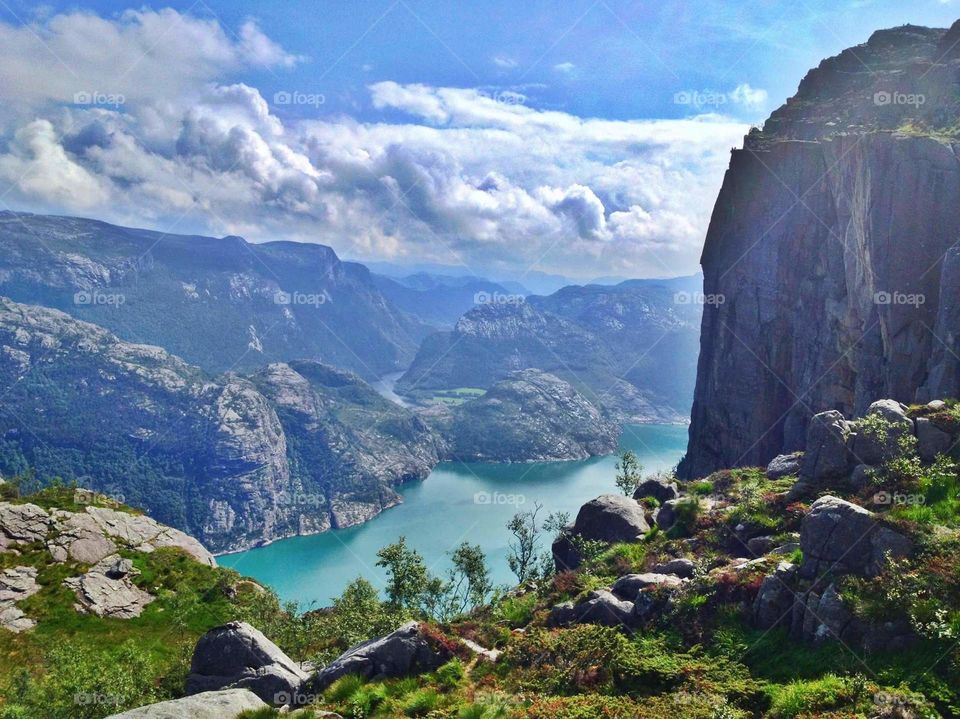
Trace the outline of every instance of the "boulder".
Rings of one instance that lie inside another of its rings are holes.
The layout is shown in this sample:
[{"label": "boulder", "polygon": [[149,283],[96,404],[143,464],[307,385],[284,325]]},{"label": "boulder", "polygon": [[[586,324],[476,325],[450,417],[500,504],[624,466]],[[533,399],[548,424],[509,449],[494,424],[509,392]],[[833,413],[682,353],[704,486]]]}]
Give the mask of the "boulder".
[{"label": "boulder", "polygon": [[570,571],[578,568],[582,562],[582,558],[569,534],[572,528],[568,528],[565,532],[560,534],[554,541],[551,548],[553,558],[556,572]]},{"label": "boulder", "polygon": [[798,476],[800,472],[803,458],[803,452],[796,452],[789,454],[780,454],[770,461],[766,469],[766,476],[772,480],[778,479],[789,476]]},{"label": "boulder", "polygon": [[625,542],[634,541],[641,537],[650,529],[642,507],[633,499],[621,495],[607,494],[585,503],[579,511],[572,530],[574,534],[589,540],[600,540],[608,542]]},{"label": "boulder", "polygon": [[864,417],[880,417],[889,424],[881,432],[869,431],[860,423],[854,423],[856,433],[852,441],[851,452],[857,463],[873,466],[879,465],[898,454],[900,439],[904,436],[913,434],[913,422],[906,414],[907,407],[892,400],[880,400],[871,404]]},{"label": "boulder", "polygon": [[50,518],[47,512],[38,506],[29,503],[23,504],[14,504],[7,502],[0,502],[0,548],[11,544],[26,543],[45,540],[50,524]]},{"label": "boulder", "polygon": [[923,462],[932,463],[939,454],[948,454],[953,447],[954,443],[953,437],[939,428],[926,418],[917,418],[916,427],[918,442],[918,452]]},{"label": "boulder", "polygon": [[658,527],[662,530],[669,530],[675,523],[677,518],[676,507],[683,500],[677,499],[666,502],[660,507],[655,516],[655,521]]},{"label": "boulder", "polygon": [[145,706],[112,715],[106,719],[233,719],[241,713],[250,710],[264,709],[267,705],[247,689],[230,689],[226,690],[206,692],[178,699]]},{"label": "boulder", "polygon": [[556,605],[552,608],[547,620],[547,626],[551,628],[563,627],[574,623],[577,616],[576,605],[571,601],[566,601]]},{"label": "boulder", "polygon": [[309,693],[320,693],[340,677],[350,674],[358,675],[367,680],[415,675],[435,670],[450,658],[449,652],[433,647],[424,635],[419,622],[411,621],[390,634],[364,642],[352,648],[315,674],[308,683]]},{"label": "boulder", "polygon": [[653,573],[673,575],[685,579],[692,578],[696,573],[696,564],[693,560],[685,558],[677,558],[658,564],[653,567]]},{"label": "boulder", "polygon": [[850,425],[839,411],[829,410],[815,415],[810,421],[806,435],[806,449],[801,462],[800,479],[808,483],[819,484],[848,476],[851,466],[850,454],[847,445],[851,432]]},{"label": "boulder", "polygon": [[[156,598],[131,582],[130,576],[137,573],[129,562],[116,555],[111,555],[101,560],[80,577],[72,577],[64,580],[64,585],[73,590],[77,601],[75,606],[78,611],[90,613],[103,617],[127,619],[139,616],[147,605]],[[128,567],[127,571],[119,572],[117,567]]]},{"label": "boulder", "polygon": [[671,574],[645,573],[631,574],[620,577],[614,584],[611,590],[613,594],[622,599],[634,601],[641,590],[651,587],[677,587],[683,585],[683,580]]},{"label": "boulder", "polygon": [[186,690],[189,695],[229,688],[248,689],[269,705],[278,706],[294,703],[308,675],[278,647],[258,630],[246,623],[235,621],[210,630],[200,638],[193,654]]},{"label": "boulder", "polygon": [[557,572],[576,569],[582,563],[582,559],[571,537],[577,536],[587,540],[595,540],[609,542],[626,542],[635,541],[647,532],[650,528],[646,520],[644,509],[636,500],[620,495],[607,494],[590,501],[581,507],[573,525],[567,527],[552,545],[553,558]]},{"label": "boulder", "polygon": [[592,624],[613,627],[623,626],[628,628],[632,626],[634,605],[633,601],[624,601],[608,590],[602,589],[590,593],[584,601],[574,606],[570,601],[554,607],[548,620],[548,626],[557,627],[573,624]]},{"label": "boulder", "polygon": [[775,540],[770,536],[759,536],[749,539],[746,543],[746,547],[754,557],[761,557],[771,552],[776,546]]},{"label": "boulder", "polygon": [[863,491],[875,485],[872,474],[873,469],[870,465],[862,464],[857,464],[854,468],[851,474],[849,482],[852,489],[857,492]]},{"label": "boulder", "polygon": [[859,506],[833,496],[827,495],[816,500],[802,522],[800,542],[804,557],[800,572],[803,577],[812,578],[827,572],[838,574],[856,574],[866,576],[874,576],[880,572],[888,554],[895,558],[905,557],[912,551],[912,545],[909,539],[882,524],[875,514]]},{"label": "boulder", "polygon": [[676,482],[657,477],[650,477],[642,482],[634,492],[633,497],[636,501],[644,498],[651,497],[662,503],[679,497],[679,488]]},{"label": "boulder", "polygon": [[764,577],[752,608],[752,621],[755,627],[766,630],[778,626],[785,625],[789,626],[792,619],[792,610],[796,595],[797,567],[793,564],[785,561],[780,563],[774,573]]},{"label": "boulder", "polygon": [[117,553],[117,546],[113,541],[104,535],[103,529],[92,516],[86,513],[75,513],[58,510],[53,511],[57,536],[47,543],[48,549],[56,562],[63,562],[68,559],[85,564],[96,564],[106,557]]},{"label": "boulder", "polygon": [[37,593],[41,588],[37,581],[38,570],[34,567],[20,566],[6,569],[0,572],[0,628],[16,633],[32,629],[37,623],[30,618],[15,604]]},{"label": "boulder", "polygon": [[862,638],[859,624],[844,604],[834,584],[830,584],[820,593],[811,590],[798,598],[793,607],[792,626],[793,634],[807,641],[820,643],[830,639],[839,640],[849,644],[860,644]]}]

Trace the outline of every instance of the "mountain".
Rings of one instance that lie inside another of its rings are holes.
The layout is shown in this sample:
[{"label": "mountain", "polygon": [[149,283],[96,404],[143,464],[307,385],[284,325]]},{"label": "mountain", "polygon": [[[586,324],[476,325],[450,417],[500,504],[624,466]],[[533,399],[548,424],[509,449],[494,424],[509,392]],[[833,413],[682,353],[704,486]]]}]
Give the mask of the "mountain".
[{"label": "mountain", "polygon": [[434,390],[468,387],[485,389],[514,371],[535,367],[563,379],[618,422],[680,422],[689,410],[693,387],[697,347],[697,327],[701,310],[693,290],[701,285],[697,277],[672,280],[635,280],[613,286],[569,286],[547,297],[512,298],[479,306],[462,315],[452,331],[435,333],[425,339],[413,363],[397,384],[398,391],[416,395],[430,394]]},{"label": "mountain", "polygon": [[481,397],[450,408],[441,405],[424,415],[449,442],[444,454],[452,460],[468,462],[498,461],[509,462],[576,460],[615,452],[620,431],[616,425],[603,417],[600,411],[569,384],[550,374],[534,369],[526,369],[512,373],[497,382]]},{"label": "mountain", "polygon": [[210,372],[249,371],[274,361],[312,359],[347,368],[370,380],[408,365],[426,328],[385,299],[366,267],[340,261],[332,249],[321,245],[288,242],[250,243],[238,237],[218,238],[176,235],[115,226],[93,220],[2,212],[0,216],[0,293],[16,301],[53,307],[107,328],[128,341],[155,344]]},{"label": "mountain", "polygon": [[402,278],[394,278],[373,274],[373,282],[385,298],[395,306],[424,323],[440,329],[448,329],[454,325],[459,317],[477,304],[499,296],[511,295],[511,290],[500,284],[481,278],[466,276],[449,276],[424,273],[418,273]]},{"label": "mountain", "polygon": [[384,399],[354,374],[307,361],[271,365],[249,378],[233,374],[212,376],[160,348],[123,342],[107,330],[55,310],[19,304],[0,297],[0,471],[5,476],[32,470],[40,480],[59,476],[143,508],[155,519],[192,533],[213,551],[237,550],[284,537],[358,524],[400,500],[393,488],[406,480],[424,478],[438,460],[437,440],[432,431],[410,412]]},{"label": "mountain", "polygon": [[705,308],[689,452],[680,469],[685,476],[700,476],[720,467],[762,464],[778,453],[800,448],[811,415],[826,408],[859,414],[874,396],[887,396],[905,403],[960,394],[960,312],[960,252],[955,245],[960,234],[960,209],[953,198],[960,196],[960,86],[960,25],[948,30],[906,26],[875,32],[867,42],[824,61],[803,79],[796,95],[745,138],[743,149],[734,150],[711,220],[702,257],[705,295],[724,299]]}]

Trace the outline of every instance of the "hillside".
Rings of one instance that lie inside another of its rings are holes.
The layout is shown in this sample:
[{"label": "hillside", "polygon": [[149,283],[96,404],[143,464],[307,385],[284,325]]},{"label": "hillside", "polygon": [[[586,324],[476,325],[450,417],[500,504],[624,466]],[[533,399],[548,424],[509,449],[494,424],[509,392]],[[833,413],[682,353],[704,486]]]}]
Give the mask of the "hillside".
[{"label": "hillside", "polygon": [[[812,421],[801,453],[776,458],[768,467],[721,470],[696,483],[647,476],[631,496],[605,494],[583,505],[573,522],[518,514],[530,541],[510,555],[525,558],[521,585],[502,595],[483,582],[485,559],[463,544],[456,549],[461,561],[449,578],[436,576],[402,539],[379,553],[388,582],[382,599],[367,580],[357,579],[330,608],[295,616],[280,608],[268,591],[173,549],[131,548],[128,531],[98,530],[142,521],[126,507],[111,510],[115,524],[99,522],[106,510],[79,506],[56,492],[0,504],[0,558],[8,569],[0,576],[22,596],[13,603],[38,625],[12,633],[0,627],[0,653],[18,657],[27,670],[0,701],[0,716],[35,716],[39,706],[47,719],[97,719],[140,702],[167,701],[122,714],[123,719],[192,716],[238,719],[345,717],[454,717],[458,719],[662,719],[948,718],[960,715],[960,491],[954,447],[960,431],[960,407],[954,401],[907,407],[881,399],[857,419],[826,411]],[[68,605],[73,574],[102,572],[89,548],[73,528],[91,525],[90,536],[121,544],[131,563],[109,568],[114,583],[126,583],[152,596],[136,617],[101,618]],[[190,619],[177,635],[182,655],[150,642],[160,610],[187,605]],[[73,627],[63,647],[43,651],[43,638],[68,623]],[[118,631],[141,636],[139,651],[121,641]],[[71,655],[76,669],[41,672]],[[92,697],[80,710],[68,703],[71,693]],[[33,583],[33,566],[45,566]]]},{"label": "hillside", "polygon": [[155,344],[210,372],[249,371],[278,360],[311,359],[346,368],[370,379],[406,367],[427,329],[384,298],[365,266],[341,262],[328,246],[289,242],[249,243],[238,237],[217,238],[179,235],[121,227],[87,219],[0,212],[0,294],[20,302],[49,306],[107,328],[128,342]]},{"label": "hillside", "polygon": [[5,476],[31,471],[39,484],[60,476],[143,508],[158,520],[194,534],[213,551],[235,550],[284,537],[318,532],[363,522],[400,500],[393,487],[425,476],[439,459],[434,433],[408,411],[383,399],[355,375],[312,362],[272,365],[249,378],[233,374],[212,376],[157,347],[125,343],[106,330],[56,311],[0,299],[0,386],[5,397],[0,418],[0,471]]},{"label": "hillside", "polygon": [[960,252],[954,247],[960,230],[960,214],[953,199],[960,194],[960,163],[957,152],[960,93],[957,82],[959,23],[949,30],[906,26],[875,32],[867,42],[825,60],[803,79],[795,96],[745,139],[743,148],[735,150],[714,210],[702,257],[705,294],[724,297],[724,302],[705,308],[689,453],[680,470],[689,478],[734,464],[755,465],[800,447],[810,418],[823,409],[859,414],[875,396],[888,396],[906,403],[960,394],[957,353]]},{"label": "hillside", "polygon": [[469,387],[485,389],[514,371],[533,367],[554,375],[569,383],[617,422],[680,422],[688,410],[692,393],[701,306],[695,299],[696,277],[677,280],[628,281],[612,287],[601,286],[567,287],[547,297],[534,296],[480,305],[460,317],[452,331],[436,333],[425,339],[413,363],[397,384],[398,391],[421,396],[435,390]]}]

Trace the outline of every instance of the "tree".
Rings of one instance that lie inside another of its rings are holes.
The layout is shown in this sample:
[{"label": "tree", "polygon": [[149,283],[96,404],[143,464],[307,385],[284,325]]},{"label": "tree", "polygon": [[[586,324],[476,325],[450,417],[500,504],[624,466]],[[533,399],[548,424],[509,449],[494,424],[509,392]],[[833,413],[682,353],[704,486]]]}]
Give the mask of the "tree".
[{"label": "tree", "polygon": [[422,557],[417,551],[407,547],[405,536],[401,536],[396,543],[381,548],[378,552],[376,566],[387,570],[388,576],[388,583],[387,587],[388,603],[392,609],[400,611],[404,610],[411,611],[420,609],[424,592],[431,584],[429,573]]},{"label": "tree", "polygon": [[516,513],[506,525],[513,536],[513,540],[508,543],[508,565],[517,578],[519,584],[523,584],[529,580],[535,578],[536,573],[535,569],[537,553],[541,532],[537,519],[537,515],[543,507],[540,503],[535,503],[534,509]]},{"label": "tree", "polygon": [[451,617],[459,616],[483,604],[493,588],[486,562],[486,556],[479,545],[473,545],[463,542],[451,554],[453,567],[450,571],[450,578],[446,588],[447,598],[445,613]]},{"label": "tree", "polygon": [[334,600],[334,610],[335,634],[345,646],[349,647],[378,635],[392,631],[397,623],[392,618],[384,606],[375,587],[366,579],[358,577],[351,582],[340,596]]},{"label": "tree", "polygon": [[616,465],[616,476],[615,481],[616,485],[625,496],[632,496],[641,483],[642,479],[643,466],[639,462],[635,454],[632,451],[628,450],[622,453],[619,460]]}]

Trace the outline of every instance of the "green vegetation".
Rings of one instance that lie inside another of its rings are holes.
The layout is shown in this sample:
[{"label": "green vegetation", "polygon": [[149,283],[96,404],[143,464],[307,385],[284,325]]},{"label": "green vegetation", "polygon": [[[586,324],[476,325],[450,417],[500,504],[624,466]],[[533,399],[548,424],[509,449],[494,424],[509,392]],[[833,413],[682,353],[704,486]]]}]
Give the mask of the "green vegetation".
[{"label": "green vegetation", "polygon": [[643,480],[643,467],[639,462],[634,452],[628,450],[623,452],[615,466],[616,472],[615,483],[619,490],[626,496],[632,496]]},{"label": "green vegetation", "polygon": [[423,394],[423,400],[429,404],[441,404],[449,406],[458,406],[463,404],[468,401],[479,398],[485,394],[486,390],[480,388],[464,387],[449,389],[437,390]]},{"label": "green vegetation", "polygon": [[[369,682],[354,676],[343,677],[323,692],[315,707],[288,716],[310,719],[315,711],[333,711],[348,719],[431,717],[447,719],[635,719],[814,719],[935,719],[960,715],[960,533],[957,526],[958,466],[946,456],[927,466],[917,458],[915,445],[906,440],[875,475],[859,502],[881,490],[914,498],[872,506],[894,528],[909,535],[916,548],[909,559],[890,561],[877,577],[841,576],[832,579],[844,605],[861,622],[876,625],[906,621],[914,639],[893,651],[865,651],[854,643],[800,641],[786,626],[764,631],[751,626],[751,607],[764,577],[781,561],[802,562],[802,553],[769,556],[766,563],[744,566],[729,562],[742,554],[745,536],[771,536],[779,543],[793,542],[808,505],[785,502],[793,478],[772,481],[756,468],[719,472],[687,488],[690,496],[674,505],[678,523],[668,533],[653,529],[640,542],[574,544],[584,561],[576,571],[553,573],[547,544],[570,523],[566,514],[540,518],[541,506],[517,513],[507,526],[511,540],[508,559],[520,586],[507,594],[492,587],[482,551],[466,543],[452,550],[450,573],[436,577],[403,538],[379,551],[377,564],[387,578],[385,599],[363,578],[351,583],[329,611],[304,611],[230,571],[202,566],[171,549],[134,557],[141,584],[159,597],[138,619],[112,622],[77,614],[60,582],[78,567],[45,565],[40,576],[45,589],[23,605],[42,621],[33,633],[0,637],[0,660],[21,669],[0,680],[0,718],[95,716],[179,694],[194,641],[207,628],[236,617],[253,623],[296,659],[325,663],[359,641],[386,633],[411,617],[426,622],[425,632],[452,649],[453,658],[434,672],[422,676]],[[676,589],[648,589],[655,611],[638,629],[584,625],[548,627],[550,608],[563,601],[580,601],[626,574],[651,571],[654,565],[681,556],[697,562],[694,577]],[[456,639],[468,639],[503,653],[494,664],[463,649]],[[25,547],[20,557],[0,556],[5,564],[41,563],[42,547]],[[86,692],[103,703],[77,709],[70,698]],[[248,713],[246,719],[281,717],[275,709]],[[47,490],[41,501],[56,502],[60,490]]]}]

